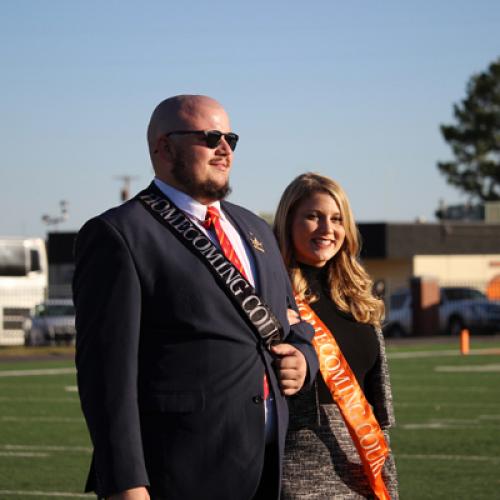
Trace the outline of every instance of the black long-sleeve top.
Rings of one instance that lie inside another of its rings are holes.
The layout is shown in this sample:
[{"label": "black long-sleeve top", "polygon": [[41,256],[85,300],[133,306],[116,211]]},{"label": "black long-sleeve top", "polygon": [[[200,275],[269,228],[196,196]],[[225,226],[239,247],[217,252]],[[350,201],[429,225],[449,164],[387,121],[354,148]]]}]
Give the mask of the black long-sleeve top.
[{"label": "black long-sleeve top", "polygon": [[[372,388],[370,381],[370,371],[375,365],[379,356],[379,344],[376,334],[372,325],[357,322],[351,315],[340,310],[330,297],[326,285],[326,268],[319,268],[300,264],[301,269],[308,283],[310,290],[319,296],[319,301],[309,304],[315,312],[331,332],[335,338],[346,360],[354,374],[368,401],[373,405]],[[330,404],[334,402],[330,393],[322,377],[319,373],[317,378],[319,402],[323,404]]]}]

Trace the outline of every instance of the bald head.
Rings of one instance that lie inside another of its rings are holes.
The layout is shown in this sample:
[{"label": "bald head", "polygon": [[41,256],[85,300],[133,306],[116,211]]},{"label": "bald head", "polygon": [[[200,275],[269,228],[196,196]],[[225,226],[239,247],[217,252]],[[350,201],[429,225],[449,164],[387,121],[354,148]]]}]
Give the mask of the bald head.
[{"label": "bald head", "polygon": [[[152,164],[155,172],[155,177],[190,196],[201,203],[206,204],[224,198],[230,191],[229,178],[233,157],[232,147],[226,136],[231,131],[229,117],[221,105],[210,97],[198,95],[181,95],[166,99],[157,106],[152,115],[148,129],[148,142]],[[206,135],[198,133],[202,131],[217,131],[222,133],[216,144],[209,143]],[[178,133],[169,135],[172,131]]]},{"label": "bald head", "polygon": [[223,108],[220,103],[211,97],[200,95],[179,95],[167,99],[161,102],[154,110],[151,117],[147,133],[150,155],[154,165],[154,152],[157,146],[158,139],[167,133],[176,130],[192,130],[194,124],[204,117],[216,113],[222,113],[227,116]]}]

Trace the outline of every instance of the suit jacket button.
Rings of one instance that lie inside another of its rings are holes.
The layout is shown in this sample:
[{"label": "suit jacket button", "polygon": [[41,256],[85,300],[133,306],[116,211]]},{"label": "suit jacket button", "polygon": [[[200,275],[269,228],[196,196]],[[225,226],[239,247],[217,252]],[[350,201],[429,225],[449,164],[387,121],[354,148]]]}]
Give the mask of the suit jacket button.
[{"label": "suit jacket button", "polygon": [[252,398],[252,399],[255,404],[260,404],[264,401],[262,396],[258,395],[257,395]]}]

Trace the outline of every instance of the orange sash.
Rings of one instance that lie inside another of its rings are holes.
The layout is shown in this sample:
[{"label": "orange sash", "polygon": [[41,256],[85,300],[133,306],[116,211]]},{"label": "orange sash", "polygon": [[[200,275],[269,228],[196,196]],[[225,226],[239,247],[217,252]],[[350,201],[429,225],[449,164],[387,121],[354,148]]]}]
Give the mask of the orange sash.
[{"label": "orange sash", "polygon": [[314,328],[315,334],[312,342],[315,348],[319,361],[321,374],[335,401],[339,408],[361,459],[365,473],[378,500],[391,500],[381,473],[386,457],[390,452],[381,429],[366,398],[332,334],[315,313],[310,306],[301,301],[296,300],[302,320],[309,322]]}]

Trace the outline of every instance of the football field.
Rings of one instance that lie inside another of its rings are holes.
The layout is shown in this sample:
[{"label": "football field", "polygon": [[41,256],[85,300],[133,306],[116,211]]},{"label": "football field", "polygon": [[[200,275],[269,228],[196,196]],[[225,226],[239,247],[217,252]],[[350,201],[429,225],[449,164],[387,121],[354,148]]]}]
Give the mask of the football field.
[{"label": "football field", "polygon": [[392,433],[392,447],[395,454],[400,481],[401,499],[500,499],[500,342],[480,342],[471,337],[472,352],[465,357],[458,354],[458,342],[446,344],[423,345],[388,349],[397,424]]},{"label": "football field", "polygon": [[[401,499],[492,499],[500,497],[500,338],[478,339],[471,339],[471,355],[460,356],[457,342],[425,342],[398,344],[390,344],[388,348],[397,422],[397,426],[392,432],[392,445],[398,467]],[[0,352],[0,499],[15,499],[94,498],[82,493],[85,477],[91,454],[91,447],[80,411],[72,360],[53,355],[43,360],[32,357],[13,360],[5,349]]]}]

